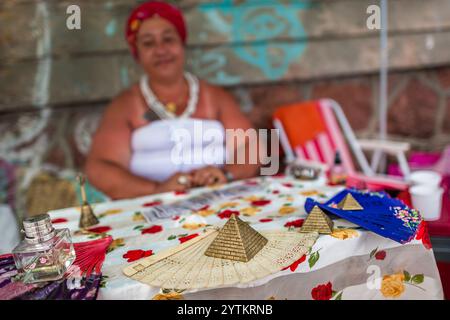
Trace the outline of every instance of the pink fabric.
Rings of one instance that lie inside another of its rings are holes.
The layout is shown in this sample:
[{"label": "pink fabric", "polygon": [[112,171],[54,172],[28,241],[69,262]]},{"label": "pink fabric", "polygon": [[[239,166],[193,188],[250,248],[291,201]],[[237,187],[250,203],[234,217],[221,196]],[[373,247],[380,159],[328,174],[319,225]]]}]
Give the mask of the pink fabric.
[{"label": "pink fabric", "polygon": [[327,130],[332,142],[334,146],[334,150],[339,150],[344,168],[349,173],[354,173],[355,171],[352,158],[349,151],[347,144],[343,136],[332,109],[329,107],[324,105],[320,105],[320,110],[323,117],[326,123]]},{"label": "pink fabric", "polygon": [[320,162],[331,166],[333,163],[336,150],[339,150],[343,164],[347,172],[355,172],[352,159],[346,142],[342,134],[333,112],[327,105],[318,105],[318,109],[325,126],[326,130],[318,134],[312,139],[301,145],[296,146],[295,149],[296,156],[300,159],[309,160]]}]

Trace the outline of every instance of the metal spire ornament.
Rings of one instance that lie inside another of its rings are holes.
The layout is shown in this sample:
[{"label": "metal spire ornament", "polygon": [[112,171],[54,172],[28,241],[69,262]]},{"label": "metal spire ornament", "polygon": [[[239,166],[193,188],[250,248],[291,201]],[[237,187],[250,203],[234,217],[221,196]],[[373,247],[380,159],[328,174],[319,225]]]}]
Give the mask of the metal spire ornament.
[{"label": "metal spire ornament", "polygon": [[305,220],[301,229],[300,230],[301,233],[317,232],[320,234],[331,234],[333,231],[333,221],[316,205],[315,205]]},{"label": "metal spire ornament", "polygon": [[247,223],[243,221],[233,213],[228,221],[219,232],[217,236],[205,252],[205,255],[211,257],[239,261],[244,262],[248,262],[267,244],[268,240]]},{"label": "metal spire ornament", "polygon": [[87,201],[86,193],[85,188],[85,178],[84,176],[80,174],[77,178],[80,188],[82,201],[81,206],[81,213],[79,223],[79,228],[84,229],[97,224],[99,223],[99,221],[95,215],[92,208],[88,202]]},{"label": "metal spire ornament", "polygon": [[350,192],[338,203],[337,207],[342,210],[363,210],[363,208],[357,201]]}]

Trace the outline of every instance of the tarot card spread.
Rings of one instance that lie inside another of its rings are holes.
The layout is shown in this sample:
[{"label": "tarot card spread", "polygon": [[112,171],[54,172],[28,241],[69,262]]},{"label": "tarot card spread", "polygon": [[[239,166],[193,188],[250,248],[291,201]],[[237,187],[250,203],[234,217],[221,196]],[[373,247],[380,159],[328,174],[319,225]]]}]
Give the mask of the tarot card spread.
[{"label": "tarot card spread", "polygon": [[347,189],[340,192],[324,204],[321,204],[309,198],[307,200],[305,204],[306,211],[309,212],[316,205],[326,213],[333,214],[347,220],[364,228],[385,237],[401,243],[405,243],[411,241],[415,235],[422,219],[418,211],[407,207],[404,203],[397,199],[393,199],[387,194],[383,192],[375,192],[363,191],[352,189]]},{"label": "tarot card spread", "polygon": [[241,196],[248,193],[254,193],[259,192],[264,189],[265,185],[264,184],[252,185],[247,185],[234,185],[218,190],[214,190],[205,192],[196,196],[169,204],[158,205],[142,211],[143,215],[149,223],[156,220],[170,218],[174,216],[186,214],[196,211],[205,206],[221,200],[238,196]]},{"label": "tarot card spread", "polygon": [[[216,256],[217,252],[211,249],[223,250],[223,248],[215,248],[213,243],[221,232],[217,230],[209,230],[203,234],[178,246],[141,260],[123,269],[125,275],[134,279],[152,286],[181,290],[223,287],[250,282],[277,272],[290,265],[308,252],[315,242],[318,236],[316,232],[309,233],[287,232],[283,231],[261,232],[261,239],[268,239],[264,246],[247,262],[209,256],[205,254],[208,249]],[[259,240],[251,243],[261,243]],[[246,247],[243,242],[241,247]]]}]

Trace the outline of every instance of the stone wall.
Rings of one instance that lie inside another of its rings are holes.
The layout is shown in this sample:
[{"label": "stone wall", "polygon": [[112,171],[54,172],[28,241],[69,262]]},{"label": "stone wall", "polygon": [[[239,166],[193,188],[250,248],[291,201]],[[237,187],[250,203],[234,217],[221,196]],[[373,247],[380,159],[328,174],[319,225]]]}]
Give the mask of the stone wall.
[{"label": "stone wall", "polygon": [[[76,204],[74,173],[82,168],[91,137],[104,108],[115,95],[138,79],[140,71],[130,55],[123,39],[123,25],[129,10],[140,1],[120,0],[4,0],[0,4],[0,134],[0,201],[10,203],[22,215]],[[187,67],[205,80],[224,86],[235,96],[256,127],[265,128],[270,126],[270,117],[276,107],[288,103],[326,97],[336,99],[341,105],[359,137],[375,137],[377,131],[379,47],[379,31],[366,28],[367,6],[380,3],[376,0],[181,0],[176,2],[184,11],[189,29],[188,56]],[[450,142],[450,10],[449,0],[390,0],[389,5],[389,138],[410,142],[416,150],[440,150]],[[82,11],[82,30],[71,30],[65,28],[66,9],[69,4],[78,4]],[[55,189],[60,189],[59,202],[38,203],[35,199]],[[95,190],[91,194],[92,198],[103,199]],[[41,187],[50,184],[55,188]]]}]

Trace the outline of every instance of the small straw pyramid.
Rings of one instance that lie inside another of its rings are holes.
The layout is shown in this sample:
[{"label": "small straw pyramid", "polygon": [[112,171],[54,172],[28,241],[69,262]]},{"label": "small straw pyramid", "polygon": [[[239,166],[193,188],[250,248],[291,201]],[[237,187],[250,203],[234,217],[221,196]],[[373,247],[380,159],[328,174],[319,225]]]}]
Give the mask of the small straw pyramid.
[{"label": "small straw pyramid", "polygon": [[237,261],[248,262],[267,244],[268,240],[263,236],[235,215],[233,213],[206,251],[204,255],[211,257]]},{"label": "small straw pyramid", "polygon": [[299,231],[305,233],[310,232],[317,232],[320,234],[331,234],[333,230],[333,222],[316,204],[311,211],[303,224],[302,228]]},{"label": "small straw pyramid", "polygon": [[337,207],[342,210],[363,210],[363,208],[356,200],[351,193],[349,193],[338,203]]}]

